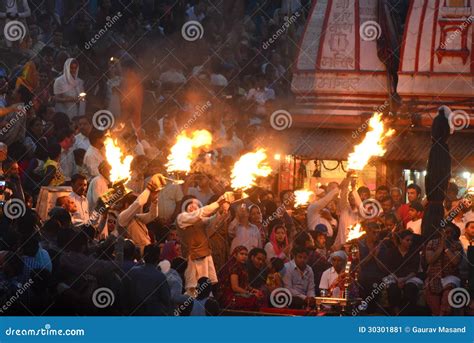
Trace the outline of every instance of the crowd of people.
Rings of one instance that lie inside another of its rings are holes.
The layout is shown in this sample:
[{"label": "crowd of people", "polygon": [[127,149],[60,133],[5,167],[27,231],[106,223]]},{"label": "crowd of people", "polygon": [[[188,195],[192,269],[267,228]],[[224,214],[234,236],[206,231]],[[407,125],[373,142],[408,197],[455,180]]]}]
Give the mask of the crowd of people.
[{"label": "crowd of people", "polygon": [[[23,39],[12,41],[4,37],[2,55],[6,60],[0,71],[1,169],[0,194],[5,205],[21,202],[25,207],[20,216],[12,215],[4,205],[0,223],[0,312],[21,315],[218,315],[241,311],[252,313],[275,307],[275,293],[284,289],[291,295],[284,306],[294,310],[314,309],[316,296],[361,298],[367,306],[359,307],[359,313],[450,315],[465,311],[453,308],[448,300],[451,289],[472,285],[473,272],[467,254],[474,239],[473,203],[452,184],[445,204],[447,221],[440,224],[439,233],[432,237],[422,237],[423,195],[420,187],[412,184],[403,189],[380,186],[374,191],[360,184],[351,172],[343,180],[318,187],[308,206],[297,207],[293,190],[276,192],[267,178],[246,192],[248,197],[238,201],[228,187],[229,170],[238,157],[269,140],[268,119],[273,110],[291,103],[290,79],[298,40],[302,34],[311,1],[130,1],[126,5],[114,0],[68,2],[12,0],[2,4],[0,15],[3,25],[16,19],[26,28]],[[178,133],[185,130],[207,129],[213,137],[212,151],[202,151],[190,174],[180,175],[182,183],[168,181],[177,175],[166,175],[166,159]],[[110,135],[132,160],[125,194],[111,204],[104,203],[104,194],[115,195],[118,188],[111,188],[111,167],[103,148]],[[36,212],[41,189],[69,185],[68,193],[58,197],[45,218]],[[180,28],[188,21],[200,22],[203,38],[191,41]],[[348,243],[348,228],[361,222],[365,235]],[[105,306],[98,305],[97,291],[106,289],[110,302]],[[371,198],[382,206],[375,212],[360,205]],[[338,310],[333,306],[322,309],[329,312]]]}]

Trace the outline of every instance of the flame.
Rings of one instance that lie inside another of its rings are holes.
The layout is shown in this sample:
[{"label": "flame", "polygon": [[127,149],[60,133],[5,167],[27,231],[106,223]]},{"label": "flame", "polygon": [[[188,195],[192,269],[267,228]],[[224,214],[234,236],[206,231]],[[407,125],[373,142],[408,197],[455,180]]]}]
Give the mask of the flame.
[{"label": "flame", "polygon": [[367,233],[361,229],[361,226],[358,222],[356,225],[350,226],[347,235],[347,240],[348,242],[352,240],[357,239]]},{"label": "flame", "polygon": [[354,147],[354,152],[350,153],[348,159],[348,168],[352,170],[362,170],[369,161],[372,156],[383,156],[386,151],[384,144],[385,139],[393,135],[395,131],[392,129],[386,129],[381,119],[382,113],[374,113],[374,116],[369,121],[370,132],[368,131],[363,141],[358,145]]},{"label": "flame", "polygon": [[127,155],[124,159],[121,149],[111,137],[107,137],[104,142],[106,153],[106,158],[111,167],[110,174],[110,181],[113,183],[120,180],[130,178],[130,166],[133,158],[131,155]]},{"label": "flame", "polygon": [[246,190],[257,184],[255,182],[257,177],[266,177],[271,173],[272,169],[267,165],[266,160],[267,156],[264,149],[257,149],[259,150],[242,155],[238,161],[234,165],[231,175],[231,186],[235,189]]},{"label": "flame", "polygon": [[294,191],[295,201],[295,207],[307,205],[309,203],[310,199],[310,197],[315,193],[309,190],[303,189],[302,190],[298,190]]},{"label": "flame", "polygon": [[191,133],[191,138],[184,131],[177,137],[177,141],[171,149],[171,153],[168,157],[167,170],[169,172],[181,171],[190,172],[193,158],[193,153],[194,149],[209,145],[212,143],[212,136],[210,132],[206,130],[198,130]]}]

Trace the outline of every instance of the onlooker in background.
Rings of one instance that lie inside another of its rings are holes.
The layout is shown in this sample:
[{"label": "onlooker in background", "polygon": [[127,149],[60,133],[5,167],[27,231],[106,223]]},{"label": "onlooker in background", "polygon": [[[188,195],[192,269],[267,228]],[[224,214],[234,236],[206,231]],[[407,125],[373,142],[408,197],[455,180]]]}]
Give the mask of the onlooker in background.
[{"label": "onlooker in background", "polygon": [[393,201],[393,206],[396,212],[399,208],[403,203],[403,194],[402,190],[398,187],[392,187],[390,190],[390,195]]},{"label": "onlooker in background", "polygon": [[78,77],[79,65],[77,61],[73,58],[68,58],[64,64],[63,74],[54,81],[54,95],[56,106],[55,108],[56,112],[62,112],[67,114],[71,120],[74,117],[84,115],[85,109],[84,81]]},{"label": "onlooker in background", "polygon": [[88,171],[88,177],[91,178],[98,176],[99,172],[98,168],[100,163],[104,161],[104,132],[97,130],[92,130],[89,136],[90,145],[85,154],[84,159],[84,164]]},{"label": "onlooker in background", "polygon": [[410,230],[415,234],[417,235],[421,235],[421,224],[423,215],[423,211],[424,209],[422,204],[418,201],[414,201],[410,203],[408,215],[410,220],[406,223],[406,228]]},{"label": "onlooker in background", "polygon": [[107,161],[102,161],[99,166],[98,171],[99,169],[99,174],[90,181],[87,193],[87,198],[89,205],[89,212],[92,212],[96,208],[98,201],[99,197],[103,195],[108,191],[110,182],[109,180],[111,167]]},{"label": "onlooker in background", "polygon": [[398,216],[400,217],[405,227],[409,220],[410,222],[409,211],[409,204],[414,201],[420,201],[421,199],[421,189],[418,185],[414,184],[410,184],[407,188],[406,193],[407,191],[407,196],[408,202],[409,203],[400,205],[397,212]]},{"label": "onlooker in background", "polygon": [[9,198],[13,198],[22,200],[24,202],[25,199],[22,185],[19,173],[19,166],[17,162],[12,160],[3,162],[2,167],[5,180],[5,186],[9,193]]},{"label": "onlooker in background", "polygon": [[[380,240],[380,227],[378,223],[372,222],[363,222],[362,227],[366,233],[358,242],[359,248],[359,259],[360,257],[359,265],[360,271],[359,276],[360,292],[363,298],[364,298],[370,295],[373,289],[373,284],[379,284],[385,275],[385,269],[380,261],[380,256],[383,256],[384,250],[384,246]],[[376,301],[368,303],[368,313],[373,313],[377,308]],[[380,297],[378,294],[376,298]]]},{"label": "onlooker in background", "polygon": [[244,203],[237,210],[236,217],[234,221],[229,226],[229,233],[230,237],[234,237],[231,244],[231,252],[238,246],[245,246],[249,250],[256,248],[262,248],[262,245],[260,232],[256,226],[250,223],[249,218],[249,212]]},{"label": "onlooker in background", "polygon": [[86,151],[83,149],[76,149],[73,151],[74,161],[74,167],[73,174],[80,174],[86,176],[88,175],[88,171],[85,165],[84,164],[84,158]]},{"label": "onlooker in background", "polygon": [[471,221],[466,223],[464,233],[460,238],[460,241],[466,254],[467,254],[468,247],[473,245],[474,243],[474,221]]},{"label": "onlooker in background", "polygon": [[390,306],[390,311],[392,315],[402,315],[400,314],[413,315],[418,297],[418,293],[423,287],[423,281],[417,277],[420,265],[420,255],[417,250],[415,245],[413,244],[414,238],[413,232],[409,230],[405,230],[396,234],[397,244],[388,244],[387,248],[381,259],[390,274],[384,279],[385,284],[388,284],[388,298]]},{"label": "onlooker in background", "polygon": [[267,256],[267,261],[270,262],[274,258],[278,258],[285,262],[287,262],[289,258],[290,252],[290,246],[284,225],[280,224],[279,226],[278,224],[273,227],[270,237],[270,241],[265,245],[265,249]]},{"label": "onlooker in background", "polygon": [[73,148],[74,150],[79,149],[83,149],[87,151],[90,145],[89,138],[89,134],[90,134],[92,130],[92,126],[87,117],[87,116],[83,115],[78,117],[78,127],[79,131],[80,132],[75,135],[75,140]]},{"label": "onlooker in background", "polygon": [[77,207],[75,202],[72,197],[68,196],[61,196],[56,199],[56,201],[55,206],[60,207],[66,210],[70,215],[72,221],[72,219],[77,211]]},{"label": "onlooker in background", "polygon": [[223,269],[219,272],[218,277],[220,281],[219,287],[220,301],[226,308],[246,310],[258,310],[258,298],[264,295],[260,291],[251,287],[249,283],[249,277],[245,265],[248,255],[248,251],[246,247],[242,246],[238,246],[233,250],[231,259],[226,264]]},{"label": "onlooker in background", "polygon": [[344,251],[340,250],[332,253],[329,258],[329,262],[331,263],[332,267],[323,272],[318,289],[328,291],[327,296],[338,298],[343,296],[342,291],[344,288],[344,284],[348,276],[345,272],[345,268],[347,261],[347,255]]},{"label": "onlooker in background", "polygon": [[24,265],[22,279],[23,284],[32,278],[34,278],[35,274],[40,270],[46,270],[51,273],[52,271],[52,263],[49,255],[47,251],[40,246],[39,241],[39,235],[36,231],[31,234],[29,234],[21,238],[20,244],[23,255],[22,260],[23,258]]},{"label": "onlooker in background", "polygon": [[189,316],[217,316],[220,312],[220,308],[219,304],[214,297],[211,297],[212,287],[212,283],[210,279],[203,277],[198,280],[198,287],[199,291],[197,296],[192,303],[192,310]]},{"label": "onlooker in background", "polygon": [[313,238],[314,242],[315,251],[326,258],[328,257],[327,239],[328,231],[326,225],[322,224],[317,224],[314,231],[309,232]]},{"label": "onlooker in background", "polygon": [[307,265],[308,257],[308,251],[302,247],[295,247],[293,250],[293,259],[285,264],[283,280],[284,287],[290,291],[292,295],[292,300],[290,306],[292,308],[303,308],[314,304],[315,291],[314,276],[313,272],[310,266]]},{"label": "onlooker in background", "polygon": [[462,246],[452,229],[447,228],[438,232],[437,236],[429,241],[426,245],[425,256],[428,266],[425,283],[426,301],[434,316],[447,315],[451,314],[451,307],[448,300],[449,292],[456,287],[460,287],[459,269],[459,265],[461,261],[462,251]]},{"label": "onlooker in background", "polygon": [[48,158],[43,166],[42,175],[43,173],[42,185],[47,186],[59,186],[65,183],[65,177],[62,171],[60,166],[59,161],[61,154],[61,146],[56,143],[50,143],[48,149]]},{"label": "onlooker in background", "polygon": [[73,151],[72,147],[74,143],[74,135],[73,131],[69,128],[65,128],[57,133],[57,141],[61,147],[61,154],[59,159],[61,170],[65,178],[65,181],[70,181],[71,177],[72,177],[75,164]]},{"label": "onlooker in background", "polygon": [[389,193],[390,191],[388,187],[384,185],[380,185],[382,186],[377,187],[375,195],[375,199],[381,203],[383,199],[389,196]]},{"label": "onlooker in background", "polygon": [[256,289],[261,289],[265,287],[268,271],[266,267],[266,251],[260,248],[255,248],[250,251],[248,255],[247,268],[249,279],[250,286]]},{"label": "onlooker in background", "polygon": [[369,199],[371,195],[370,190],[368,187],[362,186],[357,189],[357,192],[362,202],[363,201]]},{"label": "onlooker in background", "polygon": [[160,260],[160,248],[156,245],[146,245],[143,256],[145,263],[144,265],[134,267],[129,271],[128,276],[127,293],[126,297],[130,304],[127,313],[129,315],[156,316],[165,316],[170,315],[172,311],[171,296],[170,289],[165,276],[157,267]]},{"label": "onlooker in background", "polygon": [[215,194],[212,188],[212,181],[210,176],[203,174],[199,174],[194,177],[195,182],[196,180],[197,186],[195,187],[189,187],[188,190],[187,195],[191,195],[197,198],[203,205],[207,205],[211,197]]},{"label": "onlooker in background", "polygon": [[86,196],[87,188],[87,180],[85,176],[78,174],[74,174],[71,179],[72,193],[71,191],[70,196],[76,205],[77,211],[74,213],[72,215],[73,224],[76,225],[81,224],[85,224],[89,222],[89,204]]}]

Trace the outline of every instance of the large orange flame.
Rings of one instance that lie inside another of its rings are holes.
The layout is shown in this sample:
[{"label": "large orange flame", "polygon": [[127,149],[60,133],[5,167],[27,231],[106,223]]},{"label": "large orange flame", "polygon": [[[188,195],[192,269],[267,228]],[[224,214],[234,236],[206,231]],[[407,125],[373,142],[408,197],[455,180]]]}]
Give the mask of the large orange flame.
[{"label": "large orange flame", "polygon": [[357,239],[361,237],[367,233],[361,229],[361,226],[358,222],[356,225],[350,226],[347,235],[347,242],[349,242],[352,240]]},{"label": "large orange flame", "polygon": [[381,119],[382,113],[375,113],[373,117],[370,119],[369,124],[370,129],[367,133],[363,141],[358,145],[354,147],[354,152],[350,153],[348,159],[348,168],[352,170],[362,170],[373,156],[383,156],[387,150],[384,147],[385,139],[393,135],[395,131],[392,129],[386,129],[384,124]]},{"label": "large orange flame", "polygon": [[311,196],[315,193],[309,190],[303,189],[302,190],[298,190],[294,191],[295,199],[295,207],[307,205],[310,201]]},{"label": "large orange flame", "polygon": [[110,174],[110,181],[113,183],[117,181],[130,178],[130,166],[133,158],[130,154],[124,157],[120,148],[114,140],[110,137],[106,137],[104,142],[106,153],[106,158],[111,167]]},{"label": "large orange flame", "polygon": [[257,177],[266,177],[271,173],[272,169],[266,162],[267,156],[264,149],[258,149],[257,151],[248,153],[241,156],[239,160],[234,165],[231,175],[231,185],[234,190],[246,190],[257,184],[255,182]]},{"label": "large orange flame", "polygon": [[190,137],[184,131],[177,137],[177,141],[171,149],[170,155],[168,156],[167,171],[172,172],[180,171],[185,172],[190,172],[193,159],[193,153],[196,149],[212,144],[212,136],[210,132],[206,130],[198,130],[193,132]]}]

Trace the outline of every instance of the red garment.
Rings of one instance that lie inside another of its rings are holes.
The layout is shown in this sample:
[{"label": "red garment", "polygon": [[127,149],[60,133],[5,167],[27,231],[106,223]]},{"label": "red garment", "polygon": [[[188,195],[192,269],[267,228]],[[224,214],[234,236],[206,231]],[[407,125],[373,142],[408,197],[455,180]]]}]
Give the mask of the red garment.
[{"label": "red garment", "polygon": [[169,241],[165,243],[162,249],[161,257],[159,257],[163,260],[165,259],[171,262],[174,259],[179,256],[179,254],[176,246],[177,242],[173,240],[174,241]]},{"label": "red garment", "polygon": [[275,253],[278,257],[289,244],[287,235],[285,235],[285,243],[284,247],[280,247],[276,239],[275,229],[281,228],[279,226],[274,228],[273,227],[270,237],[270,241],[273,247]]},{"label": "red garment", "polygon": [[221,280],[220,285],[219,300],[222,306],[226,308],[245,310],[257,310],[258,306],[257,297],[254,295],[247,297],[242,296],[234,292],[232,289],[230,277],[235,273],[238,277],[240,287],[246,289],[249,285],[248,275],[244,263],[238,263],[234,257],[231,258],[222,269],[219,273],[218,279]]},{"label": "red garment", "polygon": [[405,228],[406,226],[406,225],[410,220],[409,215],[408,217],[409,205],[407,204],[403,204],[398,208],[397,213],[398,217],[401,219],[404,225]]}]

